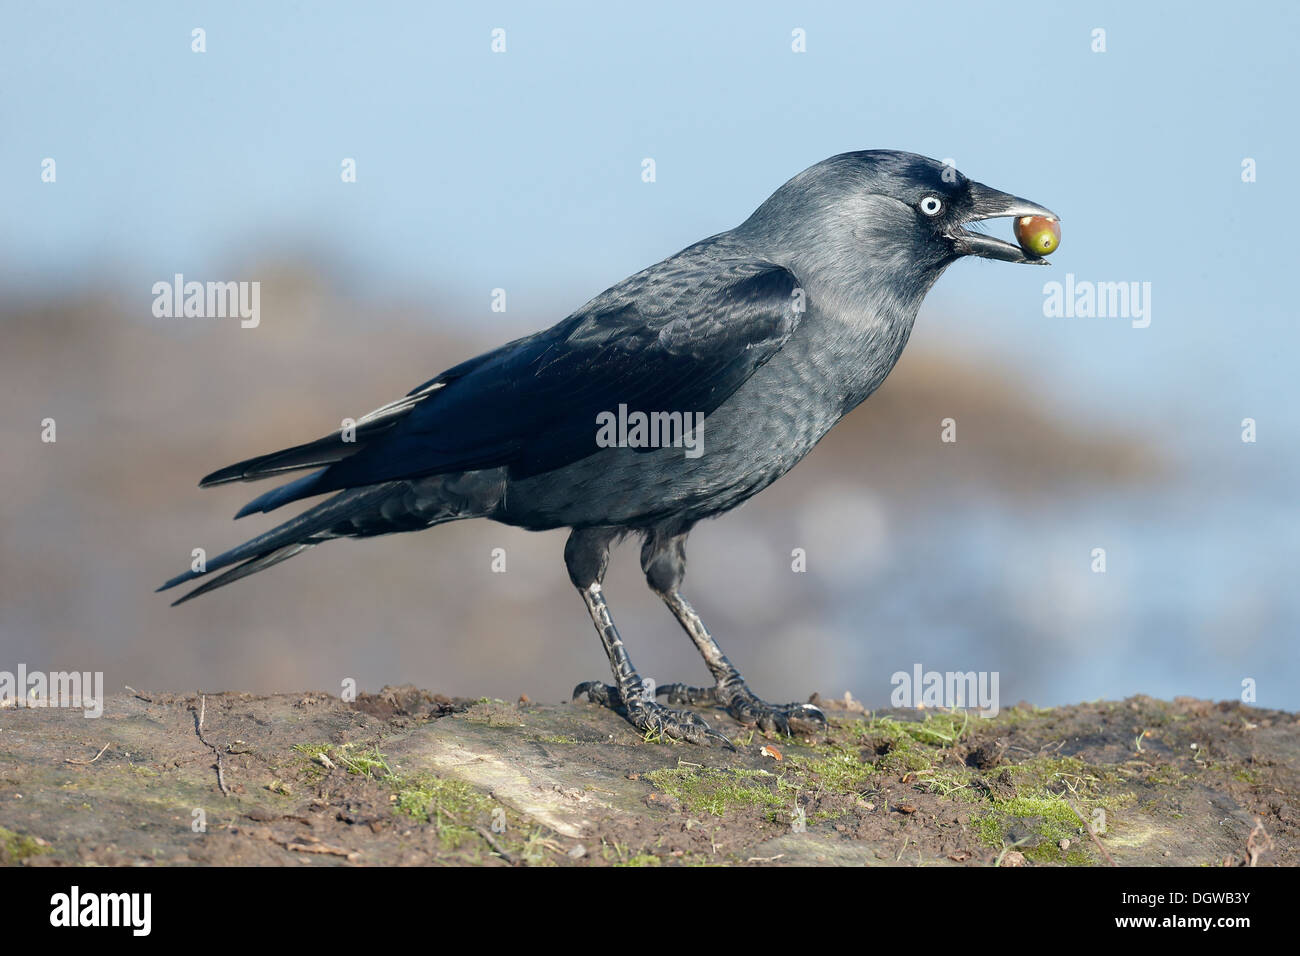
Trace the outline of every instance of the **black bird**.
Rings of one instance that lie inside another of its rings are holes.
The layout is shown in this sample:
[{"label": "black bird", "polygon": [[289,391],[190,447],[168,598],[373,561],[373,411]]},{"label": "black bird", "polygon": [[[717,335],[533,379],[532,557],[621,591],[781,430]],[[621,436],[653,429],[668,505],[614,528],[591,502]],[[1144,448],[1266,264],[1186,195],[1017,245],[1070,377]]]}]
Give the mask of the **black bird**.
[{"label": "black bird", "polygon": [[[701,241],[615,285],[554,326],[463,362],[357,422],[354,430],[243,461],[206,476],[201,487],[317,469],[252,501],[236,517],[329,492],[338,493],[294,518],[163,584],[162,590],[224,568],[176,604],[268,568],[326,540],[419,530],[453,520],[481,517],[533,530],[571,528],[564,555],[569,574],[586,605],[614,672],[614,685],[581,684],[574,693],[620,709],[638,730],[699,743],[720,736],[695,714],[658,703],[715,703],[744,724],[782,732],[825,719],[810,705],[771,705],[753,694],[679,591],[685,572],[685,539],[696,522],[731,510],[785,474],[843,417],[877,389],[900,357],[923,298],[948,265],[968,255],[1021,263],[1046,261],[965,226],[987,218],[1055,215],[1040,206],[984,186],[933,160],[910,153],[874,150],[839,154],[805,170],[779,188],[741,226]],[[611,545],[629,533],[642,535],[641,563],[650,587],[662,598],[703,656],[715,682],[713,687],[654,686],[635,671],[601,591]],[[638,412],[650,419],[651,428],[636,428]]]}]

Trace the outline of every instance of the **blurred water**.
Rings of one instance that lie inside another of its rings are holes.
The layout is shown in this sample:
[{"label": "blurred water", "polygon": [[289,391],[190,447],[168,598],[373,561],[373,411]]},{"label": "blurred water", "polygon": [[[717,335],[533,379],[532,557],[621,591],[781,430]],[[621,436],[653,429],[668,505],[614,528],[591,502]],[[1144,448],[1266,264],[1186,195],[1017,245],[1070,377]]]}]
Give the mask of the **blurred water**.
[{"label": "blurred water", "polygon": [[[888,698],[890,674],[918,663],[937,671],[1000,671],[1003,707],[1025,698],[1039,706],[1140,693],[1169,697],[1181,694],[1221,699],[1241,696],[1244,679],[1254,681],[1260,705],[1295,709],[1300,703],[1300,593],[1293,580],[1300,557],[1300,519],[1284,487],[1219,485],[1190,470],[1175,483],[1124,492],[1081,493],[1047,502],[947,501],[917,509],[883,536],[882,548],[849,565],[835,579],[830,599],[838,648],[859,697],[879,705]],[[1093,572],[1092,548],[1105,548],[1106,572]]]}]

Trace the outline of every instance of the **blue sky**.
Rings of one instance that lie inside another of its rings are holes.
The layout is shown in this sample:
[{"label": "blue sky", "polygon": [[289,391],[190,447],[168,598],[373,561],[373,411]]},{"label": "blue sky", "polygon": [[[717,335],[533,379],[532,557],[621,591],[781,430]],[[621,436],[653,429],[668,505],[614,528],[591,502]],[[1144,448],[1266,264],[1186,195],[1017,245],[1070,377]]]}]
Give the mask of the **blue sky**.
[{"label": "blue sky", "polygon": [[[969,176],[1050,206],[1063,216],[1064,240],[1050,272],[977,261],[955,265],[926,303],[916,340],[982,351],[1043,382],[1049,396],[1078,411],[1153,422],[1173,415],[1172,429],[1212,444],[1246,414],[1293,434],[1297,335],[1289,235],[1297,210],[1290,162],[1300,151],[1294,119],[1296,7],[1264,3],[1231,13],[1206,4],[931,5],[839,3],[597,4],[99,3],[9,4],[0,21],[0,204],[0,288],[32,294],[107,280],[141,291],[143,321],[151,283],[174,274],[227,278],[284,249],[320,258],[340,282],[365,293],[427,299],[432,314],[517,328],[545,325],[620,278],[704,236],[736,224],[793,172],[846,148],[895,147],[955,160]],[[1045,319],[1041,283],[1069,272],[1087,280],[1152,282],[1153,323],[1142,331],[1116,319]],[[509,290],[507,317],[488,310],[493,287]],[[358,183],[340,183],[342,158],[358,160]],[[58,183],[40,182],[42,158],[56,158]],[[1241,183],[1242,158],[1258,161],[1258,183]],[[207,53],[190,52],[190,30],[206,29]],[[506,29],[507,53],[490,52],[492,28]],[[640,181],[642,158],[656,159],[657,182]],[[792,29],[806,30],[807,53],[791,52]],[[1092,29],[1106,29],[1107,52],[1092,53]]]}]

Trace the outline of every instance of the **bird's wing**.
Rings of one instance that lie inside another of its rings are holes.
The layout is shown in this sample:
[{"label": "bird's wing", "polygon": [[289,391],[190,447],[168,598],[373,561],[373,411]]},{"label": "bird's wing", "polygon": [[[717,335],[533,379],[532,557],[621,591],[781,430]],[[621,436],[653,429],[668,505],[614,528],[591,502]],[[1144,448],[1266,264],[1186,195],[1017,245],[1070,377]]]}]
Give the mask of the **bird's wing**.
[{"label": "bird's wing", "polygon": [[308,468],[316,468],[334,463],[357,453],[377,438],[391,430],[418,405],[479,364],[529,341],[521,339],[467,361],[412,390],[408,394],[361,417],[347,429],[343,429],[311,442],[241,461],[213,472],[201,479],[200,488],[237,481],[253,481]]},{"label": "bird's wing", "polygon": [[525,477],[557,468],[597,452],[597,416],[625,405],[631,411],[710,414],[783,346],[802,317],[794,298],[798,283],[789,270],[764,262],[746,261],[682,275],[646,273],[596,300],[548,334],[528,340],[481,363],[418,406],[390,432],[327,471],[327,485],[341,488],[436,473],[509,465],[513,476]]},{"label": "bird's wing", "polygon": [[796,305],[797,279],[783,267],[753,259],[670,268],[673,260],[610,289],[554,328],[515,342],[465,363],[358,423],[358,433],[370,426],[365,443],[341,450],[336,436],[267,456],[215,473],[208,479],[247,480],[267,474],[279,463],[297,469],[330,462],[326,469],[260,498],[244,511],[269,510],[291,500],[335,490],[434,474],[506,466],[516,478],[556,469],[597,452],[598,415],[626,405],[629,411],[710,414],[781,348],[797,326],[803,310]]}]

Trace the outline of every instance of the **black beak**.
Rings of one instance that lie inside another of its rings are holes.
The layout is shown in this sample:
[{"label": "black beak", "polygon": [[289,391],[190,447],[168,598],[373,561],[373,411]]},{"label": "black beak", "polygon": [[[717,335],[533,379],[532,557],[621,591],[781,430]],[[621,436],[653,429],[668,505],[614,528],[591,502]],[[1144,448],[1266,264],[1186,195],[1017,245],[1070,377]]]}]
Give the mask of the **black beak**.
[{"label": "black beak", "polygon": [[1044,207],[973,181],[968,188],[972,202],[971,211],[962,224],[957,225],[948,234],[959,255],[972,255],[1012,262],[1034,264],[1048,264],[1045,258],[1026,252],[1018,246],[983,234],[970,232],[961,227],[966,223],[1006,217],[1036,216],[1060,219],[1054,213]]}]

